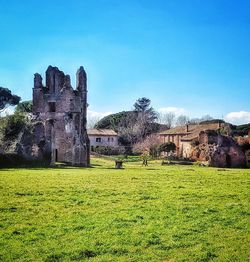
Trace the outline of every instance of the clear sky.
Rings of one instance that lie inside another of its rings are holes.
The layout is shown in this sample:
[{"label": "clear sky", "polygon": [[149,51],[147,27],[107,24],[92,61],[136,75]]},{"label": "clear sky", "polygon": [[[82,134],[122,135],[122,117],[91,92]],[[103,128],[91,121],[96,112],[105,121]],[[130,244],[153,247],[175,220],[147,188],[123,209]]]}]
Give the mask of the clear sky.
[{"label": "clear sky", "polygon": [[90,111],[102,113],[129,110],[137,98],[145,96],[151,99],[154,108],[169,111],[174,111],[196,117],[208,114],[219,118],[224,117],[236,123],[250,122],[250,0],[80,0],[7,0],[0,0],[0,85],[10,89],[24,100],[32,99],[33,73],[38,72],[43,75],[48,65],[57,66],[66,73],[71,74],[73,85],[77,68],[82,64],[88,73],[88,82]]}]

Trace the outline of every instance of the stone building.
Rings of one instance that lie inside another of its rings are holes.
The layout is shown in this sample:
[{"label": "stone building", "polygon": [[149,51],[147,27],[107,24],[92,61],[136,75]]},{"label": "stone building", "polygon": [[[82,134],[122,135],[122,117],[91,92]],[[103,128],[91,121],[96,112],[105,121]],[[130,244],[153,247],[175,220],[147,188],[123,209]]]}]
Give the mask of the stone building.
[{"label": "stone building", "polygon": [[[244,147],[244,144],[250,144],[250,130],[249,130],[247,135],[241,136],[236,136],[236,140],[238,144]],[[250,167],[250,149],[246,149],[245,151],[246,159],[248,167]]]},{"label": "stone building", "polygon": [[76,89],[74,90],[71,85],[70,76],[65,74],[56,67],[49,66],[46,72],[46,83],[44,87],[41,75],[35,74],[34,78],[33,99],[33,113],[38,126],[40,126],[36,132],[35,137],[42,137],[40,143],[41,143],[40,147],[43,150],[42,155],[49,155],[52,165],[56,162],[64,162],[79,166],[87,166],[90,164],[89,149],[89,139],[87,134],[86,125],[87,97],[87,80],[86,73],[82,67],[79,68],[76,75]]},{"label": "stone building", "polygon": [[162,142],[171,142],[175,143],[176,147],[176,152],[177,156],[191,159],[197,161],[207,162],[207,164],[211,166],[222,167],[246,167],[246,157],[242,149],[236,142],[232,137],[220,135],[218,131],[222,128],[226,128],[226,123],[220,122],[214,122],[208,123],[194,124],[176,127],[162,132],[158,134]]},{"label": "stone building", "polygon": [[108,129],[90,129],[87,131],[89,138],[91,147],[102,146],[118,147],[118,135],[114,130]]},{"label": "stone building", "polygon": [[198,139],[198,144],[192,147],[190,158],[197,161],[207,162],[208,165],[216,167],[246,167],[247,162],[246,161],[246,156],[243,150],[232,137],[228,136],[219,135],[216,131],[210,130],[200,132]]},{"label": "stone building", "polygon": [[224,125],[225,124],[220,121],[216,122],[210,123],[192,124],[188,124],[183,126],[178,126],[159,133],[159,136],[162,142],[162,143],[171,142],[175,143],[176,147],[176,152],[179,157],[186,157],[186,158],[190,157],[192,146],[191,142],[197,140],[198,140],[200,132],[208,130],[218,130],[224,126]]}]

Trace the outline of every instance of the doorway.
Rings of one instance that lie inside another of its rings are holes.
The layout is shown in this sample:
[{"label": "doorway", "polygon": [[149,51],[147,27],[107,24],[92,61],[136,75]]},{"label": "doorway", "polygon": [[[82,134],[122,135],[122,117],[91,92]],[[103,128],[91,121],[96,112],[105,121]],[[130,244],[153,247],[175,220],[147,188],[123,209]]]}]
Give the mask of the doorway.
[{"label": "doorway", "polygon": [[58,162],[58,151],[59,150],[55,149],[55,162]]},{"label": "doorway", "polygon": [[231,167],[231,156],[230,155],[226,155],[226,165],[227,167]]}]

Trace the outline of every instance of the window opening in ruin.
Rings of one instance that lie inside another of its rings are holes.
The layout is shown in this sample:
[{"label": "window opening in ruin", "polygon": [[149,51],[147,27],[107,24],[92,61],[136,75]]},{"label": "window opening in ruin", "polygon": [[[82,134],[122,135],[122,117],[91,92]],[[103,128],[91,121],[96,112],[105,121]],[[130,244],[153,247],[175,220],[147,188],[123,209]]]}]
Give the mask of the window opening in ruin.
[{"label": "window opening in ruin", "polygon": [[101,138],[97,137],[99,138],[96,138],[96,142],[101,142]]},{"label": "window opening in ruin", "polygon": [[55,92],[55,73],[53,76],[53,90],[52,90],[54,94]]},{"label": "window opening in ruin", "polygon": [[49,112],[55,112],[56,110],[56,103],[54,102],[49,102]]}]

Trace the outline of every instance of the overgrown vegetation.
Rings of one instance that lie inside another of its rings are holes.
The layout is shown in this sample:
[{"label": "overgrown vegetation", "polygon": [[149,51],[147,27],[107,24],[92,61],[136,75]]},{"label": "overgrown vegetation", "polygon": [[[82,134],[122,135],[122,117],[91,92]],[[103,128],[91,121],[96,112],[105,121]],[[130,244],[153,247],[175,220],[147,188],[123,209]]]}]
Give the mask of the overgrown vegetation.
[{"label": "overgrown vegetation", "polygon": [[5,141],[9,139],[11,139],[16,138],[20,131],[28,125],[28,119],[27,115],[20,113],[15,113],[15,114],[4,117],[0,119],[0,132],[2,135],[2,139]]},{"label": "overgrown vegetation", "polygon": [[[0,167],[15,166],[33,165],[38,163],[27,161],[23,155],[19,154],[16,146],[20,143],[23,133],[29,134],[33,130],[33,126],[30,117],[27,113],[16,112],[12,115],[10,115],[0,118]],[[39,163],[40,166],[43,163]]]},{"label": "overgrown vegetation", "polygon": [[31,100],[27,101],[24,101],[18,104],[15,109],[15,113],[32,113],[32,108],[33,104]]},{"label": "overgrown vegetation", "polygon": [[119,147],[103,146],[92,146],[91,149],[91,151],[97,153],[97,154],[106,155],[110,155],[108,156],[115,155],[120,155],[125,154],[126,150],[124,147]]},{"label": "overgrown vegetation", "polygon": [[250,130],[250,123],[242,125],[235,126],[237,125],[232,125],[232,127],[233,135],[238,135],[243,136],[247,135]]},{"label": "overgrown vegetation", "polygon": [[0,169],[0,191],[1,196],[0,211],[1,220],[0,225],[0,261],[150,261],[248,261],[250,256],[249,247],[249,190],[248,186],[250,170],[208,168],[195,166],[161,166],[159,162],[149,162],[149,167],[141,167],[141,162],[124,163],[125,170],[113,170],[114,162],[97,158],[92,161],[94,168],[85,169],[79,168]]}]

